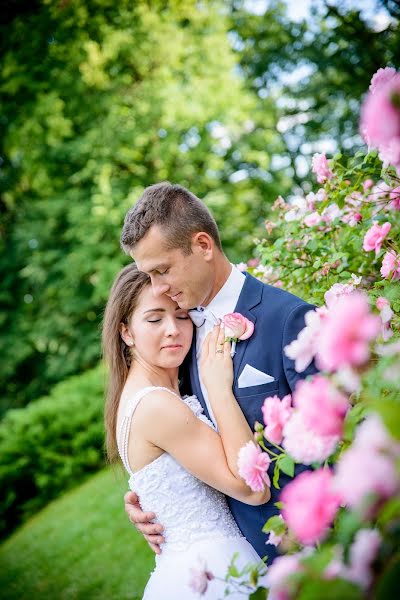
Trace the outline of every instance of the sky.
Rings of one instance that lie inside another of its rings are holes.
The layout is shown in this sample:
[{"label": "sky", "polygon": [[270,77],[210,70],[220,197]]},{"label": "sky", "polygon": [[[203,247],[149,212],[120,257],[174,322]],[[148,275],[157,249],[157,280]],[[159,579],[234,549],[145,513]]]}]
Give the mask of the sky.
[{"label": "sky", "polygon": [[[351,8],[361,9],[366,18],[374,22],[377,30],[386,28],[390,20],[386,11],[382,8],[377,9],[377,4],[376,0],[341,0],[344,5]],[[309,16],[311,5],[321,5],[321,0],[285,0],[288,7],[288,16],[295,21],[305,19]],[[263,14],[269,4],[269,0],[247,0],[246,3],[248,10],[257,14]],[[339,4],[338,0],[331,0],[331,4],[335,5]]]}]

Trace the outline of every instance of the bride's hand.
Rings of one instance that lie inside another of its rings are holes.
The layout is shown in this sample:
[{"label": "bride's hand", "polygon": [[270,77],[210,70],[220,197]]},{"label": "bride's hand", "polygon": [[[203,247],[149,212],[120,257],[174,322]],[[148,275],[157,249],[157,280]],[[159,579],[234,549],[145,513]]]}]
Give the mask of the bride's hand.
[{"label": "bride's hand", "polygon": [[217,324],[207,336],[204,341],[201,352],[200,367],[201,376],[208,392],[232,390],[233,380],[233,362],[230,353],[231,349],[231,345],[229,341],[225,341],[225,336],[224,327]]}]

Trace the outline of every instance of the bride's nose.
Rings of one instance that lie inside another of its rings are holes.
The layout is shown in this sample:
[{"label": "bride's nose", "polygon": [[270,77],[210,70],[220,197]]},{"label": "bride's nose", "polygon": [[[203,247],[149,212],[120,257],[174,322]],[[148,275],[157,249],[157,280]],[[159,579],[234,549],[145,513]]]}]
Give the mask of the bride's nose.
[{"label": "bride's nose", "polygon": [[175,318],[171,317],[167,319],[166,326],[166,335],[169,336],[174,337],[178,335],[179,331]]}]

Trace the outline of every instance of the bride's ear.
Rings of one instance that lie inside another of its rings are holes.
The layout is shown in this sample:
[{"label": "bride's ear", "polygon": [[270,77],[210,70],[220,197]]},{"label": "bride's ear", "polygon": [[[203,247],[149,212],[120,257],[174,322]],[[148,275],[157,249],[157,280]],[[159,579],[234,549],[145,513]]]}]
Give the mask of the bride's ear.
[{"label": "bride's ear", "polygon": [[119,329],[121,337],[127,346],[131,347],[135,344],[134,343],[133,337],[128,327],[125,323],[120,323],[120,325]]}]

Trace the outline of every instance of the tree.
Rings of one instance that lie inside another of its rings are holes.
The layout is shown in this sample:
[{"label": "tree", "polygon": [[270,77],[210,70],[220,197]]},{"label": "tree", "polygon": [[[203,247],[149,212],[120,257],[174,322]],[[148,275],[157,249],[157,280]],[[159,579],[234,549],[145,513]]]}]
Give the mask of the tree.
[{"label": "tree", "polygon": [[[270,118],[257,111],[256,103],[235,71],[236,58],[228,42],[226,9],[218,3],[200,5],[193,0],[122,2],[107,0],[45,0],[39,8],[11,18],[3,27],[2,92],[3,163],[0,180],[2,216],[0,273],[4,284],[1,299],[6,315],[0,324],[1,374],[6,383],[1,402],[2,410],[46,393],[53,383],[93,365],[99,358],[99,328],[103,308],[113,277],[125,261],[118,242],[123,217],[145,186],[167,178],[185,185],[207,201],[220,224],[226,249],[234,261],[250,250],[254,233],[265,217],[265,194],[273,200],[281,187],[288,188],[289,178],[265,178],[263,168],[268,163],[267,144],[272,154],[278,136],[260,124]],[[249,167],[249,176],[239,182],[242,163]]]},{"label": "tree", "polygon": [[360,103],[373,73],[380,67],[397,65],[400,40],[400,24],[393,6],[397,3],[383,2],[393,17],[383,29],[377,29],[374,23],[362,13],[362,2],[359,9],[349,9],[343,2],[314,4],[308,21],[294,22],[288,18],[285,3],[280,0],[271,1],[264,15],[249,14],[242,1],[235,0],[232,4],[232,30],[237,38],[237,49],[248,86],[269,103],[273,97],[279,108],[277,125],[285,146],[282,161],[295,176],[296,183],[300,186],[307,171],[304,167],[314,152],[323,150],[320,140],[327,142],[331,152],[339,148],[351,154],[364,144],[358,134],[358,118]]}]

